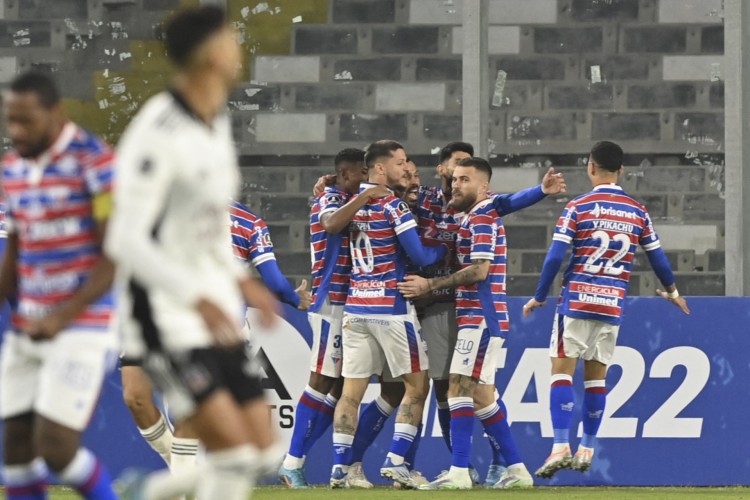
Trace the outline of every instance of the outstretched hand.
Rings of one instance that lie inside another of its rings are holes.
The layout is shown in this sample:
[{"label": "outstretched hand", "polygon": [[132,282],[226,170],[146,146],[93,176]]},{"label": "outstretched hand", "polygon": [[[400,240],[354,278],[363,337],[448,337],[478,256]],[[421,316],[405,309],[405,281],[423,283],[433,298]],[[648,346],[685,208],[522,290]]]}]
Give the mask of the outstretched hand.
[{"label": "outstretched hand", "polygon": [[547,195],[552,195],[566,192],[566,183],[562,173],[555,173],[554,167],[550,167],[542,179],[542,191]]}]

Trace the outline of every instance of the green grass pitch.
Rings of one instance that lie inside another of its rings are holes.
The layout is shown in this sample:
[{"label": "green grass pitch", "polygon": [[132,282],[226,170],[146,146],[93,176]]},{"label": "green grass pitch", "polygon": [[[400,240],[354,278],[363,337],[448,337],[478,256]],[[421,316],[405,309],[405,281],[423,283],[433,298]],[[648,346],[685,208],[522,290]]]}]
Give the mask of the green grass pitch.
[{"label": "green grass pitch", "polygon": [[[681,487],[667,488],[563,487],[559,488],[543,487],[519,491],[505,491],[487,490],[479,488],[469,491],[434,491],[430,492],[416,491],[399,491],[388,488],[377,488],[370,490],[333,490],[322,486],[306,490],[291,490],[281,487],[262,487],[257,489],[252,496],[252,500],[279,500],[283,499],[300,500],[358,500],[391,499],[395,500],[420,498],[435,499],[434,494],[441,499],[501,498],[505,500],[525,499],[542,500],[552,500],[583,499],[600,500],[605,497],[609,500],[685,500],[743,499],[750,500],[750,488],[739,487],[717,488],[695,488]],[[50,496],[50,500],[71,500],[80,498],[76,493],[62,488],[54,488]]]}]

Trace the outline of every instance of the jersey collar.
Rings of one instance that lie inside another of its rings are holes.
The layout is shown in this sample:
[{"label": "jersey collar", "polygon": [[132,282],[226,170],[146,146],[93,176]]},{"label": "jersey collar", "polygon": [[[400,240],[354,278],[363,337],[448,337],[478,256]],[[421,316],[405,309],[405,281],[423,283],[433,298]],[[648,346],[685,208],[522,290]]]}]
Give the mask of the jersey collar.
[{"label": "jersey collar", "polygon": [[469,212],[470,213],[474,213],[480,209],[485,207],[492,202],[492,198],[487,198],[477,203]]},{"label": "jersey collar", "polygon": [[622,187],[617,184],[613,183],[603,183],[597,185],[593,187],[593,190],[596,191],[602,189],[612,189],[622,191]]}]

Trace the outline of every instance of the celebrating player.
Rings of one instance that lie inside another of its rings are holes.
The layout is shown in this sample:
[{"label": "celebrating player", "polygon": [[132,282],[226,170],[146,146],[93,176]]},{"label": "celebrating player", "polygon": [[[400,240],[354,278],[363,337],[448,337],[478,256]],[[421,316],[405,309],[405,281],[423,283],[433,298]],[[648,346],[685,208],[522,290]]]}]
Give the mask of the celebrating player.
[{"label": "celebrating player", "polygon": [[505,291],[506,246],[504,227],[488,191],[492,171],[488,162],[480,158],[466,158],[459,161],[453,172],[452,195],[451,203],[454,209],[467,214],[461,222],[456,242],[456,252],[460,269],[454,273],[429,279],[411,275],[397,287],[408,298],[417,298],[438,289],[455,287],[458,331],[457,339],[450,367],[448,398],[450,409],[450,430],[453,459],[450,471],[423,488],[432,489],[469,489],[473,482],[468,469],[475,410],[493,444],[503,443],[508,469],[494,486],[499,488],[526,487],[534,484],[516,449],[503,410],[495,399],[495,376],[498,354],[509,328]]},{"label": "celebrating player", "polygon": [[[456,320],[455,290],[451,288],[434,290],[426,299],[417,301],[422,325],[430,362],[429,374],[434,384],[437,403],[437,414],[443,437],[449,449],[451,449],[450,422],[450,411],[447,399],[450,365],[457,338],[458,328]],[[425,244],[446,244],[453,249],[460,224],[460,212],[451,203],[453,173],[459,161],[473,156],[474,150],[471,144],[464,142],[451,142],[440,150],[437,172],[441,180],[440,188],[422,187],[419,191],[417,212],[420,235]],[[544,176],[540,185],[508,195],[491,195],[493,206],[501,217],[535,204],[549,195],[564,192],[566,188],[562,174],[556,174],[551,167]],[[493,456],[485,482],[485,487],[491,487],[498,482],[506,469],[503,465],[502,450],[515,448],[514,443],[492,443]],[[419,275],[428,278],[445,276],[454,271],[454,262],[435,264],[420,270]],[[479,481],[477,470],[470,466],[469,470],[475,483]],[[504,408],[502,401],[498,399],[498,404]]]},{"label": "celebrating player", "polygon": [[65,119],[56,85],[47,75],[27,73],[14,79],[3,99],[5,129],[14,147],[3,159],[3,185],[6,197],[7,247],[0,275],[0,302],[17,295],[11,329],[5,336],[0,365],[0,412],[4,421],[4,475],[7,499],[45,498],[48,466],[64,484],[70,485],[86,498],[94,500],[116,499],[106,469],[90,451],[81,446],[81,434],[90,420],[106,374],[115,358],[117,339],[110,322],[114,304],[110,289],[113,272],[112,264],[102,253],[102,240],[110,210],[114,155],[106,143]]},{"label": "celebrating player", "polygon": [[297,405],[294,428],[290,448],[279,470],[279,479],[290,488],[304,488],[308,486],[303,469],[305,457],[313,445],[331,424],[340,389],[335,386],[341,375],[342,350],[341,323],[348,290],[351,261],[349,250],[349,235],[346,227],[363,203],[389,193],[383,185],[374,187],[355,200],[348,202],[350,197],[358,191],[360,183],[367,179],[367,168],[364,162],[365,151],[351,148],[339,151],[334,161],[336,171],[335,184],[323,188],[323,192],[317,196],[310,215],[311,248],[313,264],[312,273],[312,303],[308,316],[314,334],[309,381]]},{"label": "celebrating player", "polygon": [[240,179],[228,116],[223,106],[236,79],[241,55],[235,33],[221,8],[205,6],[181,11],[165,26],[166,51],[177,69],[173,90],[151,97],[127,129],[121,142],[112,229],[106,241],[106,250],[116,261],[122,292],[118,306],[124,323],[127,356],[142,357],[145,370],[166,398],[176,421],[189,420],[208,452],[200,469],[175,476],[159,472],[146,478],[132,477],[130,493],[146,500],[157,500],[194,492],[203,499],[246,500],[256,470],[277,465],[275,441],[259,376],[255,371],[239,327],[245,302],[259,309],[263,323],[274,324],[280,305],[267,289],[254,281],[229,248],[228,200],[237,195]]},{"label": "celebrating player", "polygon": [[[657,290],[658,294],[678,306],[684,313],[690,314],[685,300],[677,291],[672,271],[645,207],[625,192],[617,183],[622,172],[623,151],[616,143],[602,141],[593,145],[586,170],[594,190],[569,202],[558,221],[535,294],[523,308],[524,317],[545,303],[549,289],[562,263],[568,247],[572,244],[572,254],[563,278],[563,286],[554,321],[550,351],[552,366],[550,409],[554,432],[554,442],[551,454],[536,472],[539,477],[548,478],[564,467],[584,472],[591,467],[596,438],[606,401],[605,376],[614,352],[627,288],[637,245],[642,245],[656,274],[667,291]],[[571,456],[569,433],[574,405],[572,380],[579,358],[584,359],[583,437],[575,456]]]},{"label": "celebrating player", "polygon": [[[402,376],[406,387],[405,394],[398,411],[392,446],[380,474],[409,487],[415,487],[409,471],[404,464],[404,457],[411,446],[421,420],[423,406],[428,387],[426,374],[427,356],[414,309],[397,291],[396,284],[404,275],[407,257],[419,265],[428,265],[444,257],[445,247],[426,248],[421,245],[416,229],[416,223],[405,202],[394,196],[387,196],[366,204],[353,219],[351,236],[352,274],[343,318],[343,375],[345,379],[342,396],[334,414],[334,466],[330,482],[332,487],[344,486],[351,459],[351,447],[356,429],[359,406],[372,374],[382,374],[386,362],[394,378]],[[365,160],[369,170],[369,182],[360,185],[360,193],[376,184],[397,185],[402,177],[406,156],[403,147],[394,141],[377,141],[368,147]]]}]

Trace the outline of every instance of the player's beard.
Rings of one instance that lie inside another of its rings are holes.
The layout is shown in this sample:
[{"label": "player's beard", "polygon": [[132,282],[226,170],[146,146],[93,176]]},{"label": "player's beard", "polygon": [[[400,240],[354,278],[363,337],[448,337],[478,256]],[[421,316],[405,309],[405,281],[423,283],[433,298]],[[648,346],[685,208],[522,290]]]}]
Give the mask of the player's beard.
[{"label": "player's beard", "polygon": [[454,210],[461,212],[465,212],[476,203],[477,199],[477,193],[466,193],[460,192],[458,198],[456,198],[456,194],[455,190],[452,194],[452,198],[450,203]]}]

